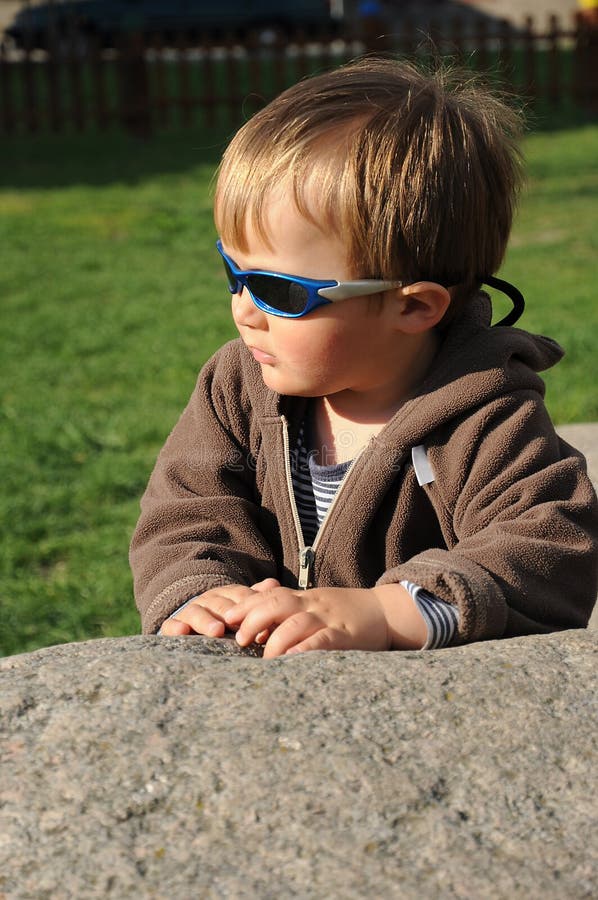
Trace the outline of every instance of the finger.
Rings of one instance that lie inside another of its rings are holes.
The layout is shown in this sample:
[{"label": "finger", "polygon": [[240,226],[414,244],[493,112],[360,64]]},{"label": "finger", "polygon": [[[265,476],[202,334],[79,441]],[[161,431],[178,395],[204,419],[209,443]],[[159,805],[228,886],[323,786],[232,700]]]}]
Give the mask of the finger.
[{"label": "finger", "polygon": [[322,628],[304,640],[289,648],[284,655],[289,655],[312,651],[326,651],[333,650],[350,649],[350,645],[342,633],[329,628]]},{"label": "finger", "polygon": [[280,583],[277,579],[273,578],[267,578],[251,586],[251,590],[261,592],[272,589],[273,588],[280,587]]},{"label": "finger", "polygon": [[195,602],[188,605],[178,612],[174,618],[168,621],[177,622],[189,626],[192,632],[208,636],[222,637],[226,629],[226,625],[220,616],[211,610],[207,609],[198,603]]},{"label": "finger", "polygon": [[230,584],[213,588],[199,595],[194,602],[199,602],[208,608],[213,608],[215,603],[221,603],[226,600],[225,608],[237,603],[247,596],[252,596],[253,592],[251,588],[245,585],[239,584]]},{"label": "finger", "polygon": [[272,631],[273,627],[280,624],[294,613],[301,611],[301,601],[290,591],[278,591],[274,593],[263,594],[255,593],[253,599],[244,601],[226,613],[224,619],[231,627],[238,626],[237,639],[241,646],[245,646],[256,639],[257,634],[266,629]]},{"label": "finger", "polygon": [[235,605],[245,596],[255,596],[252,590],[243,584],[226,585],[221,588],[214,588],[196,597],[176,613],[176,618],[185,622],[188,621],[184,614],[189,610],[195,616],[195,608],[200,607],[204,609],[220,622],[224,622],[224,614],[230,609],[234,609]]},{"label": "finger", "polygon": [[261,591],[253,591],[235,604],[231,604],[223,614],[223,619],[227,625],[234,628],[240,625],[251,611],[272,602],[272,595],[268,595],[267,590]]},{"label": "finger", "polygon": [[175,619],[167,619],[162,625],[160,629],[160,635],[173,636],[187,635],[191,633],[192,629],[188,624]]},{"label": "finger", "polygon": [[302,612],[292,616],[279,625],[273,632],[265,645],[263,655],[265,659],[272,658],[286,654],[292,648],[300,645],[317,634],[320,630],[324,630],[321,619],[310,612]]}]

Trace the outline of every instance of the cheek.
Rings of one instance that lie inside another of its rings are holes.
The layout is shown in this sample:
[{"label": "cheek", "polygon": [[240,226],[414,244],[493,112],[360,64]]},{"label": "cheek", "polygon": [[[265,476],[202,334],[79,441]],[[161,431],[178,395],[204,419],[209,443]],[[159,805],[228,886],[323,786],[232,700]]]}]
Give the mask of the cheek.
[{"label": "cheek", "polygon": [[301,393],[305,389],[309,395],[319,394],[327,390],[331,380],[338,367],[338,342],[335,334],[327,327],[322,328],[320,323],[297,320],[274,323],[271,328],[271,345],[279,363],[271,369],[264,367],[262,371],[265,383],[274,390],[296,392]]},{"label": "cheek", "polygon": [[[292,331],[290,330],[281,338],[278,347],[287,360],[299,367],[308,367],[313,371],[325,371],[333,361],[338,352],[339,346],[339,336],[329,329],[295,327]],[[292,324],[296,326],[304,323],[296,322]]]}]

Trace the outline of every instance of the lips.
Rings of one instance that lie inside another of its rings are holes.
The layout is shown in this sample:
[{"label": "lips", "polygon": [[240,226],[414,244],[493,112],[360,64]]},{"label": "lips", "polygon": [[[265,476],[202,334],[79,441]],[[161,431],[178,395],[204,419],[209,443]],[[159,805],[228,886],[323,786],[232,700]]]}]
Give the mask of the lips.
[{"label": "lips", "polygon": [[258,348],[252,346],[248,346],[248,348],[254,357],[257,362],[262,364],[271,365],[275,363],[275,357],[263,351]]}]

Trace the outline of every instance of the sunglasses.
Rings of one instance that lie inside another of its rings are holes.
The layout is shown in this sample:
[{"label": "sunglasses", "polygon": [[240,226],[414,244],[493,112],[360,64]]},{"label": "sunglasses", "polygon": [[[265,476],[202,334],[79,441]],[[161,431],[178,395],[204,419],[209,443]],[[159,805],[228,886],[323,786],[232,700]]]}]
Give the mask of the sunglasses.
[{"label": "sunglasses", "polygon": [[216,246],[223,260],[229,288],[231,294],[238,294],[246,287],[255,305],[265,313],[283,317],[298,318],[323,305],[352,297],[369,295],[405,286],[405,282],[368,279],[355,281],[319,280],[260,270],[240,270],[236,264],[223,250],[221,241],[218,239]]}]

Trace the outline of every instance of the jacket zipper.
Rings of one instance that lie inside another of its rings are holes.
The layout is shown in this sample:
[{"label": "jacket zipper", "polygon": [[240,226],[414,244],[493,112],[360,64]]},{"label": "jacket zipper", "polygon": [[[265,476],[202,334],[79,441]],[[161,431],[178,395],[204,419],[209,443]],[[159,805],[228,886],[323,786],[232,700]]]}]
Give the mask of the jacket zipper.
[{"label": "jacket zipper", "polygon": [[288,421],[285,416],[281,416],[283,427],[283,439],[287,487],[299,548],[299,560],[298,585],[300,589],[305,590],[311,586],[316,550],[321,538],[322,533],[344,487],[347,477],[355,462],[363,451],[363,447],[349,466],[342,483],[332,501],[318,530],[311,546],[306,546],[304,540],[301,524],[298,512],[294,493],[290,465],[290,451],[288,435]]},{"label": "jacket zipper", "polygon": [[299,552],[299,564],[298,585],[300,589],[305,590],[309,588],[311,583],[311,579],[315,557],[313,546],[306,547],[302,545]]}]

